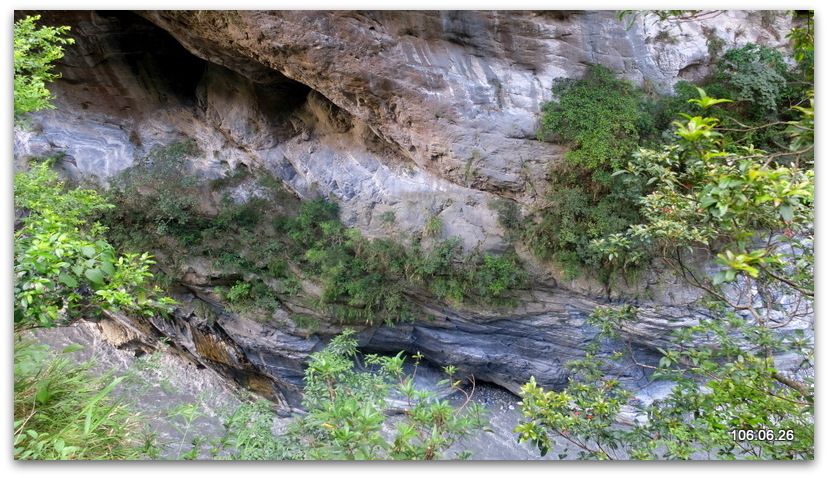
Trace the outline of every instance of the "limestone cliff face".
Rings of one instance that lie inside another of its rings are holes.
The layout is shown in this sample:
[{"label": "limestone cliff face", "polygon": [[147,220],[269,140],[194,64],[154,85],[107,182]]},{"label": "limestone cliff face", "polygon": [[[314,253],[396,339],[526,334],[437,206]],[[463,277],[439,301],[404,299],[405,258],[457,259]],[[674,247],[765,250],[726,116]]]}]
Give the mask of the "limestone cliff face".
[{"label": "limestone cliff face", "polygon": [[[442,219],[443,235],[461,237],[465,250],[497,251],[504,249],[504,234],[489,204],[494,199],[508,199],[527,209],[543,197],[548,166],[562,157],[564,148],[534,138],[540,105],[551,99],[550,86],[556,77],[579,77],[588,64],[604,64],[626,78],[666,92],[679,79],[696,80],[707,72],[710,45],[739,46],[749,42],[781,46],[787,25],[764,23],[762,12],[727,11],[690,25],[657,24],[640,17],[629,25],[609,11],[497,12],[459,11],[169,11],[41,12],[46,23],[71,26],[76,41],[58,67],[64,77],[54,85],[57,109],[38,113],[36,129],[15,131],[15,156],[65,151],[64,172],[73,177],[95,177],[105,182],[155,145],[192,137],[205,153],[191,168],[213,178],[243,166],[276,176],[301,198],[326,196],[340,203],[342,220],[369,237],[417,234],[432,215]],[[373,350],[419,350],[436,363],[452,364],[514,390],[532,374],[548,386],[564,385],[566,377],[560,365],[577,356],[594,332],[583,323],[590,310],[607,299],[602,288],[586,280],[563,283],[554,269],[524,254],[534,278],[533,290],[522,294],[519,308],[507,313],[454,309],[412,292],[412,298],[437,318],[393,328],[380,327],[363,330],[362,341]],[[320,346],[320,337],[296,337],[288,331],[226,315],[209,327],[221,328],[221,342],[211,341],[212,353],[220,342],[278,382],[288,401],[295,403],[304,355]],[[693,320],[693,311],[685,306],[691,294],[671,286],[670,277],[655,272],[626,292],[647,292],[652,299],[643,303],[642,323],[629,333],[643,352],[662,343],[671,326]],[[204,324],[185,306],[178,331],[165,330],[195,350],[204,346]],[[189,266],[189,301],[208,297],[209,281],[195,263]],[[396,220],[391,227],[380,217],[392,211]]]}]

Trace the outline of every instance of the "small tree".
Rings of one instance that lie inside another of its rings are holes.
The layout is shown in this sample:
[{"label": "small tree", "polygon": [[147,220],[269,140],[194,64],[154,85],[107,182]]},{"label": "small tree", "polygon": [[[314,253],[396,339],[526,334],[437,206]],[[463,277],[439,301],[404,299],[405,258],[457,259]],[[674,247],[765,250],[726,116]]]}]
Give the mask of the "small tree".
[{"label": "small tree", "polygon": [[[575,375],[571,384],[564,392],[545,391],[532,380],[522,388],[524,421],[517,429],[521,441],[531,441],[545,454],[556,442],[573,445],[588,459],[625,458],[694,458],[699,453],[719,458],[814,459],[814,392],[812,379],[782,374],[774,358],[783,352],[798,358],[805,369],[813,365],[813,265],[814,189],[812,165],[786,160],[802,151],[771,154],[727,141],[716,129],[717,118],[685,115],[686,121],[676,122],[677,141],[658,150],[639,150],[623,173],[646,178],[655,188],[641,200],[644,222],[592,245],[611,260],[629,260],[640,248],[661,251],[661,257],[691,284],[705,291],[712,302],[700,308],[710,316],[694,327],[678,331],[672,348],[660,350],[664,356],[657,366],[633,362],[654,378],[674,383],[672,391],[662,402],[638,408],[641,420],[631,427],[620,426],[615,420],[623,405],[633,405],[632,396],[618,381],[605,376],[594,347],[584,360],[574,363]],[[611,337],[622,337],[626,322],[635,318],[634,309],[597,311],[590,319]],[[710,276],[688,265],[688,252],[706,249],[715,256],[720,269]],[[804,119],[790,123],[797,143],[806,148],[814,110],[800,107]],[[702,98],[692,100],[703,109],[724,101],[711,98],[699,89]],[[792,325],[794,331],[780,334],[776,331]]]},{"label": "small tree", "polygon": [[[402,354],[392,357],[366,356],[363,363],[371,369],[362,373],[355,369],[357,343],[352,330],[346,330],[321,351],[311,355],[307,371],[304,403],[307,413],[293,421],[285,436],[273,436],[268,425],[262,427],[261,416],[269,416],[265,410],[242,415],[237,459],[362,460],[433,460],[447,457],[449,449],[467,437],[484,429],[486,423],[482,406],[471,401],[471,395],[467,393],[465,402],[457,409],[447,401],[438,399],[430,392],[415,390],[413,376],[404,374]],[[401,402],[402,412],[398,419],[391,418],[389,397]],[[464,392],[450,375],[449,379],[440,383]],[[452,456],[456,458],[467,458],[471,453],[457,450]]]},{"label": "small tree", "polygon": [[75,43],[73,39],[63,37],[69,30],[69,26],[36,28],[35,22],[40,20],[40,15],[33,15],[19,20],[14,23],[14,114],[15,122],[21,122],[28,113],[47,108],[53,108],[50,102],[53,97],[45,85],[58,78],[60,74],[52,73],[53,63],[64,56],[63,45]]},{"label": "small tree", "polygon": [[[759,323],[768,325],[782,305],[792,297],[813,300],[814,166],[789,159],[812,148],[803,137],[804,122],[792,122],[791,130],[802,150],[770,154],[752,147],[732,144],[716,131],[717,118],[685,115],[686,121],[676,123],[677,141],[658,150],[640,149],[626,169],[616,173],[642,177],[655,186],[653,192],[641,199],[642,212],[647,221],[632,227],[627,232],[594,242],[593,246],[613,260],[640,249],[655,249],[663,252],[662,257],[694,285],[738,310],[747,312]],[[708,249],[722,268],[710,278],[687,267],[687,252],[700,248]],[[799,314],[810,314],[810,309],[800,300],[801,308],[786,308],[788,320]],[[700,88],[701,98],[692,101],[705,107],[724,101],[710,98]],[[813,124],[813,109],[800,108],[804,121]]]}]

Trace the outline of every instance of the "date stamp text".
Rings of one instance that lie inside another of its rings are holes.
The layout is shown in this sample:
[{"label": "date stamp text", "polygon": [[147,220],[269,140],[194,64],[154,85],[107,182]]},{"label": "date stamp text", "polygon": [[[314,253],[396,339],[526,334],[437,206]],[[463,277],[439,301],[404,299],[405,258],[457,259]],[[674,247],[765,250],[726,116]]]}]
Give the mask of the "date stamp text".
[{"label": "date stamp text", "polygon": [[745,441],[793,441],[795,438],[794,430],[784,429],[758,428],[760,429],[738,429],[730,430],[728,433],[734,441],[744,442]]}]

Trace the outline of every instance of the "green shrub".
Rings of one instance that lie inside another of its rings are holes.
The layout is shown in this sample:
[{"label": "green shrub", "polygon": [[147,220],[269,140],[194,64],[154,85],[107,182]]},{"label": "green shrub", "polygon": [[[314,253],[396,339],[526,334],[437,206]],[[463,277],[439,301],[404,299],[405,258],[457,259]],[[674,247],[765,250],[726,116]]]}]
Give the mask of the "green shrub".
[{"label": "green shrub", "polygon": [[443,225],[442,219],[436,215],[432,215],[426,222],[423,229],[423,236],[430,237],[436,237],[440,235],[442,231]]},{"label": "green shrub", "polygon": [[383,270],[387,273],[396,275],[400,277],[409,277],[407,272],[410,268],[414,251],[412,248],[408,248],[401,243],[392,239],[386,238],[377,238],[369,241],[363,241],[356,243],[357,248],[354,250],[362,259],[369,269],[378,270]]},{"label": "green shrub", "polygon": [[727,98],[746,103],[745,114],[752,119],[762,119],[770,115],[774,115],[785,102],[786,87],[789,79],[788,68],[781,53],[768,47],[748,43],[746,46],[729,50],[724,54],[717,64],[713,79],[716,83],[712,89],[710,84],[706,89],[709,95],[719,98]]},{"label": "green shrub", "polygon": [[342,323],[349,324],[363,323],[372,324],[383,321],[390,324],[409,314],[403,308],[401,290],[397,287],[393,278],[383,273],[382,269],[369,269],[360,258],[351,257],[346,260],[340,261],[328,266],[322,273],[323,294],[322,299],[325,303],[330,304],[334,317]]},{"label": "green shrub", "polygon": [[534,220],[525,231],[525,236],[534,253],[540,257],[554,260],[564,268],[565,278],[571,280],[586,270],[597,274],[602,281],[609,282],[618,272],[632,272],[619,269],[616,263],[612,264],[590,246],[593,241],[626,231],[630,225],[640,221],[638,199],[644,191],[643,181],[629,176],[614,176],[604,169],[590,170],[578,165],[562,164],[552,170],[546,205],[536,210]]},{"label": "green shrub", "polygon": [[119,254],[111,244],[100,238],[103,228],[98,224],[87,223],[92,214],[111,207],[94,190],[68,189],[46,163],[41,163],[15,175],[15,207],[26,213],[15,233],[14,250],[14,324],[16,330],[33,327],[47,327],[70,322],[80,317],[95,317],[103,310],[121,310],[150,315],[169,312],[170,299],[159,297],[159,293],[150,283],[149,266],[154,263],[147,254]]},{"label": "green shrub", "polygon": [[673,122],[682,119],[681,113],[697,113],[699,109],[688,104],[688,100],[698,97],[696,86],[686,81],[679,81],[673,87],[673,95],[646,95],[641,105],[645,112],[642,116],[638,126],[641,136],[640,146],[655,145],[671,141],[674,136],[673,132],[674,128]]},{"label": "green shrub", "polygon": [[786,154],[788,141],[786,122],[799,120],[796,107],[808,107],[808,92],[813,89],[813,77],[807,61],[790,69],[781,51],[754,44],[748,44],[744,47],[728,50],[720,59],[712,76],[703,85],[707,95],[718,98],[727,98],[735,101],[710,108],[703,114],[721,119],[721,132],[731,144],[751,145],[769,152]]},{"label": "green shrub", "polygon": [[526,275],[516,255],[513,253],[500,256],[494,256],[490,254],[485,254],[481,265],[476,268],[471,269],[470,275],[474,291],[482,297],[492,300],[500,297],[505,293],[522,287],[526,280]]},{"label": "green shrub", "polygon": [[412,278],[419,281],[424,281],[428,278],[442,274],[447,274],[456,269],[455,263],[460,262],[460,240],[457,238],[451,238],[440,241],[428,251],[424,252],[416,245],[413,256],[414,263],[412,269]]},{"label": "green shrub", "polygon": [[592,168],[605,166],[614,167],[623,165],[628,154],[637,146],[639,139],[639,125],[642,114],[641,104],[642,94],[632,83],[618,79],[610,69],[600,65],[590,66],[583,79],[559,78],[555,80],[552,89],[558,100],[542,105],[541,136],[547,136],[553,133],[559,135],[564,142],[572,144],[573,148],[566,156],[566,160]]},{"label": "green shrub", "polygon": [[245,282],[237,282],[228,290],[226,294],[226,298],[232,303],[239,302],[246,300],[250,298],[250,291],[251,287],[249,283]]},{"label": "green shrub", "polygon": [[[106,228],[91,221],[93,214],[112,208],[95,190],[68,188],[46,161],[16,173],[14,207],[24,215],[15,226],[14,249],[14,390],[13,457],[20,460],[120,460],[141,458],[141,451],[132,439],[138,424],[136,417],[111,396],[111,392],[124,379],[109,375],[97,376],[91,372],[94,361],[77,364],[66,356],[50,353],[47,346],[39,346],[24,336],[25,330],[36,327],[49,327],[69,323],[78,318],[95,319],[104,311],[118,310],[151,316],[168,312],[173,301],[160,295],[152,285],[152,276],[148,270],[152,262],[147,254],[121,254],[109,243],[100,237]],[[78,346],[69,346],[62,352],[69,353],[78,350]]]},{"label": "green shrub", "polygon": [[[289,460],[431,460],[446,458],[464,459],[470,456],[470,452],[453,448],[462,444],[463,439],[481,431],[487,423],[483,407],[471,400],[457,408],[435,397],[435,393],[415,390],[413,378],[403,372],[404,359],[401,353],[393,357],[369,355],[359,359],[371,368],[369,372],[356,371],[357,342],[353,330],[346,330],[321,351],[311,355],[305,376],[304,405],[308,413],[292,421],[284,435],[274,436],[272,432],[271,414],[261,402],[243,408],[231,425],[238,430],[234,459]],[[407,404],[405,413],[397,419],[389,419],[387,398],[393,396],[402,397]],[[449,372],[448,378],[439,384],[464,392]]]},{"label": "green shrub", "polygon": [[262,198],[255,197],[242,204],[226,205],[220,209],[218,213],[209,223],[209,229],[221,231],[245,230],[252,230],[258,225],[261,220],[268,201]]},{"label": "green shrub", "polygon": [[[186,169],[184,158],[201,154],[200,150],[193,140],[189,139],[164,145],[156,145],[144,156],[137,159],[134,165],[126,169],[113,179],[105,193],[107,200],[116,206],[103,220],[110,224],[121,226],[112,228],[111,237],[125,248],[143,250],[154,247],[155,238],[169,236],[176,238],[181,245],[188,245],[199,240],[200,233],[206,226],[206,220],[199,210],[199,192],[202,186],[199,179]],[[145,234],[134,235],[136,231],[144,231]]]},{"label": "green shrub", "polygon": [[321,224],[325,222],[338,220],[338,206],[336,203],[327,201],[323,198],[317,198],[311,201],[303,203],[300,208],[299,213],[296,217],[287,224],[290,237],[301,246],[307,247],[313,245],[321,235]]},{"label": "green shrub", "polygon": [[380,218],[383,223],[388,224],[393,224],[396,220],[396,215],[394,211],[386,211],[381,214]]}]

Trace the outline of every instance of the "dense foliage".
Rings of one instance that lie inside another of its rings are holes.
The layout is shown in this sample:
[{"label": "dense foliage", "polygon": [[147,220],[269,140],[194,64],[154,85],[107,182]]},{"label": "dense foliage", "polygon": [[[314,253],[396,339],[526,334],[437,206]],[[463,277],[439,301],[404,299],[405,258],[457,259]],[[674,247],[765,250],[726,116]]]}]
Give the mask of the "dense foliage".
[{"label": "dense foliage", "polygon": [[548,186],[544,203],[533,211],[528,221],[520,226],[521,236],[539,257],[553,260],[562,265],[567,278],[572,278],[586,271],[596,273],[605,282],[616,279],[618,270],[588,247],[591,241],[622,231],[640,220],[635,201],[645,192],[643,183],[632,177],[612,177],[614,169],[623,164],[644,136],[649,136],[653,127],[653,116],[645,107],[645,95],[631,83],[620,79],[608,68],[598,65],[588,68],[582,79],[558,78],[552,90],[558,100],[543,105],[542,134],[571,145],[573,149],[567,153],[562,162],[550,166]]},{"label": "dense foliage", "polygon": [[151,315],[165,312],[170,301],[162,296],[148,281],[151,260],[147,254],[119,255],[109,243],[101,239],[102,228],[96,224],[89,224],[85,221],[95,212],[109,207],[94,190],[67,189],[56,173],[51,170],[48,161],[32,165],[31,170],[15,174],[15,207],[24,214],[15,232],[14,251],[14,321],[16,330],[40,326],[47,327],[69,322],[80,317],[90,318],[106,310],[124,310]]},{"label": "dense foliage", "polygon": [[565,279],[572,279],[584,273],[596,274],[605,284],[620,278],[618,273],[629,272],[627,268],[619,268],[600,254],[596,254],[591,245],[592,241],[623,231],[640,220],[640,214],[634,202],[643,194],[644,186],[636,177],[613,177],[605,170],[590,170],[576,165],[565,164],[551,168],[548,193],[545,204],[530,217],[531,221],[525,231],[526,240],[536,255],[542,258],[552,259],[563,266]]},{"label": "dense foliage", "polygon": [[[617,174],[632,174],[646,178],[656,186],[650,194],[642,198],[642,212],[648,221],[594,244],[614,259],[622,257],[629,261],[638,249],[657,248],[666,252],[666,259],[680,264],[682,251],[692,248],[706,247],[724,267],[704,288],[712,293],[714,286],[735,281],[737,275],[744,275],[749,287],[770,279],[778,287],[793,288],[787,292],[813,297],[813,277],[814,175],[813,166],[806,163],[801,166],[775,161],[773,156],[755,148],[730,144],[715,130],[718,119],[702,116],[687,116],[685,121],[677,124],[677,141],[658,150],[642,149],[634,155],[626,170],[620,170]],[[706,96],[701,89],[702,98],[694,101],[707,105],[719,101]],[[701,286],[702,279],[698,278],[693,281]],[[718,296],[724,300],[726,294],[722,291]]]},{"label": "dense foliage", "polygon": [[54,61],[64,57],[63,45],[72,44],[74,40],[64,36],[69,31],[69,27],[37,27],[36,22],[40,20],[40,16],[36,15],[23,18],[14,22],[14,117],[16,122],[22,121],[28,113],[46,108],[52,108],[50,101],[53,97],[45,85],[60,76],[52,71]]},{"label": "dense foliage", "polygon": [[775,113],[779,105],[784,103],[784,91],[788,82],[787,65],[782,55],[779,51],[763,46],[749,44],[744,47],[728,50],[719,61],[714,78],[717,84],[721,85],[721,92],[708,89],[714,95],[745,102],[748,116],[761,118]]},{"label": "dense foliage", "polygon": [[[733,112],[732,100],[716,99],[697,88],[698,97],[690,100],[695,110],[675,123],[674,140],[657,148],[640,148],[615,176],[632,175],[646,181],[652,189],[640,199],[643,220],[626,231],[593,241],[594,249],[614,262],[633,263],[644,259],[645,251],[654,251],[682,277],[705,293],[705,302],[699,303],[699,313],[708,315],[695,326],[678,330],[658,365],[639,363],[623,349],[611,357],[599,357],[597,343],[587,350],[586,358],[572,363],[572,383],[562,392],[544,391],[533,379],[522,388],[524,420],[517,429],[522,441],[531,441],[544,454],[558,444],[586,459],[709,459],[814,459],[814,406],[813,359],[814,235],[813,92],[802,91],[789,112],[790,120],[778,122],[788,141],[772,153],[758,149],[749,140],[753,128],[719,130],[720,120],[711,112]],[[781,70],[731,81],[728,86],[748,105],[743,114],[766,117],[770,111],[778,115],[779,93],[787,89]],[[609,363],[622,359],[641,369],[651,380],[668,380],[673,389],[662,399],[642,406],[627,386],[603,373]],[[625,306],[596,310],[591,319],[605,337],[624,340],[637,319],[635,307]],[[719,66],[746,73],[762,62],[767,67],[781,57],[750,45],[726,55]],[[693,265],[694,257],[713,256],[718,267],[712,272]],[[624,409],[638,412],[633,423],[624,426],[616,420]],[[796,373],[777,369],[786,361],[795,363]],[[810,37],[796,33],[792,37],[804,42]]]},{"label": "dense foliage", "polygon": [[623,164],[628,154],[639,144],[639,125],[642,114],[640,106],[644,94],[630,82],[618,79],[613,71],[601,65],[595,65],[588,68],[582,79],[558,78],[554,81],[552,92],[558,100],[543,104],[541,122],[543,135],[558,134],[564,142],[573,144],[573,149],[565,156],[568,161],[593,169],[604,166],[615,167]]}]

